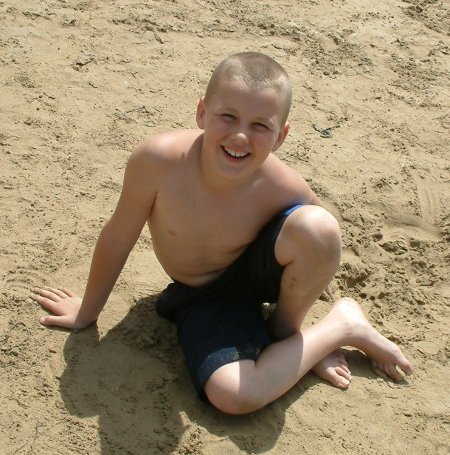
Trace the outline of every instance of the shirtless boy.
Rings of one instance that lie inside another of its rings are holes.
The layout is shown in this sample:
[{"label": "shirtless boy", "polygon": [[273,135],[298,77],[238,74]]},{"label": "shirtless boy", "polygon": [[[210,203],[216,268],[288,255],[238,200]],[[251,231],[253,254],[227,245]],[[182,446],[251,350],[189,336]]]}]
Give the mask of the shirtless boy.
[{"label": "shirtless boy", "polygon": [[[386,339],[369,324],[356,302],[350,298],[339,299],[323,319],[311,327],[301,328],[305,315],[332,280],[340,261],[341,243],[338,222],[322,205],[305,180],[276,157],[273,153],[283,144],[289,128],[287,120],[291,102],[291,87],[286,71],[270,57],[257,53],[242,53],[227,57],[214,71],[204,97],[198,103],[196,118],[199,129],[170,132],[152,137],[140,145],[128,160],[121,195],[114,213],[102,230],[96,245],[84,297],[80,298],[66,288],[35,289],[33,298],[52,314],[40,318],[42,325],[81,329],[96,321],[127,259],[145,224],[149,225],[155,253],[163,268],[173,280],[157,303],[157,313],[175,322],[194,385],[198,393],[223,412],[237,415],[252,412],[280,397],[311,369],[337,387],[345,389],[350,385],[351,374],[339,347],[352,345],[367,354],[376,368],[396,380],[411,372],[412,367],[397,345]],[[277,302],[269,321],[265,322],[260,309],[263,302]]]}]

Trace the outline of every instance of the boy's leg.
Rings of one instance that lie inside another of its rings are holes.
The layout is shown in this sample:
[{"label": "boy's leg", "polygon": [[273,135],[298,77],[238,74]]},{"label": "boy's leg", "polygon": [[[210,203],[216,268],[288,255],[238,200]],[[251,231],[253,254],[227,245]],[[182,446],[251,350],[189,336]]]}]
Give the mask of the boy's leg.
[{"label": "boy's leg", "polygon": [[[265,349],[256,361],[244,360],[228,364],[215,371],[206,384],[205,391],[211,403],[225,412],[239,414],[253,411],[276,399],[288,390],[307,372],[316,366],[327,367],[320,363],[327,359],[333,363],[328,356],[344,345],[351,345],[364,351],[377,363],[377,367],[383,370],[394,379],[401,379],[400,373],[395,369],[397,365],[408,375],[412,368],[398,347],[380,334],[368,323],[355,301],[343,299],[336,303],[328,315],[317,324],[300,332],[301,325],[308,311],[330,282],[339,264],[341,247],[338,223],[326,210],[315,206],[304,206],[292,212],[284,222],[275,245],[275,254],[278,261],[284,268],[279,299],[273,318],[274,335],[281,340]],[[334,360],[338,366],[339,360]]]},{"label": "boy's leg", "polygon": [[273,328],[276,338],[281,339],[298,332],[308,311],[324,291],[332,279],[340,263],[341,247],[340,229],[336,219],[323,208],[316,206],[305,206],[296,210],[289,215],[283,225],[275,244],[275,256],[280,265],[284,267],[281,282],[280,294],[273,317]]},{"label": "boy's leg", "polygon": [[224,412],[232,414],[244,414],[257,410],[281,396],[293,386],[321,359],[342,346],[347,345],[353,346],[365,352],[376,364],[393,378],[398,380],[402,377],[395,367],[399,367],[408,375],[412,370],[411,365],[396,345],[384,337],[369,324],[356,302],[351,299],[340,299],[333,307],[329,314],[316,324],[306,329],[302,333],[296,332],[287,338],[271,345],[262,352],[257,361],[243,360],[225,365],[215,371],[206,384],[205,391],[211,403]]},{"label": "boy's leg", "polygon": [[[282,278],[278,303],[272,319],[273,331],[276,338],[282,339],[300,330],[303,321],[307,313],[313,304],[324,291],[332,279],[340,263],[341,247],[341,241],[339,225],[333,216],[323,208],[316,206],[305,206],[291,213],[286,220],[280,232],[275,245],[275,253],[277,261],[284,267]],[[312,369],[318,376],[330,382],[337,387],[345,389],[350,385],[351,374],[346,361],[341,351],[337,350],[319,361]]]}]

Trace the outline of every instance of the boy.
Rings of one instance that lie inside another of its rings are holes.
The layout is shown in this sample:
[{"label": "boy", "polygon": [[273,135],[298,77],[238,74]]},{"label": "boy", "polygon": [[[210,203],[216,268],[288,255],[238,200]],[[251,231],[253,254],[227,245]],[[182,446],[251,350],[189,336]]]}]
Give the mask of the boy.
[{"label": "boy", "polygon": [[[37,289],[33,298],[52,314],[41,318],[41,323],[75,329],[87,327],[97,319],[145,223],[149,224],[155,253],[162,266],[173,281],[157,303],[157,312],[177,324],[179,337],[195,387],[200,395],[224,412],[232,414],[249,413],[266,405],[283,394],[311,369],[337,387],[348,388],[352,376],[339,348],[347,344],[360,349],[372,358],[373,365],[397,381],[403,379],[397,368],[410,375],[413,368],[397,346],[378,333],[366,320],[356,301],[341,298],[318,324],[300,331],[306,313],[328,286],[339,264],[341,247],[338,223],[324,208],[305,180],[272,154],[282,145],[289,128],[287,120],[291,102],[291,85],[282,66],[266,55],[251,52],[232,55],[219,64],[212,76],[204,97],[198,103],[196,119],[199,129],[178,131],[158,135],[147,140],[132,154],[126,168],[122,192],[114,214],[104,227],[95,248],[86,290],[83,300],[67,289]],[[268,321],[264,321],[261,311],[262,302],[278,302]]]}]

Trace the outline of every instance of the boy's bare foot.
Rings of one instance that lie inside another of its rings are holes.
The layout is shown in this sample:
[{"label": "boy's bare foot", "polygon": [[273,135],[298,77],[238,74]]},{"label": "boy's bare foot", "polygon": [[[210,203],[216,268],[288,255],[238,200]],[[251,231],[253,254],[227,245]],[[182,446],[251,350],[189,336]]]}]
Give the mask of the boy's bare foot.
[{"label": "boy's bare foot", "polygon": [[347,389],[351,382],[352,377],[346,360],[341,350],[340,349],[333,352],[315,365],[312,369],[313,372],[323,379],[329,382],[333,385],[341,389]]},{"label": "boy's bare foot", "polygon": [[349,341],[348,344],[361,350],[372,360],[372,365],[378,370],[395,380],[399,381],[403,379],[403,375],[398,371],[397,367],[401,369],[406,375],[412,374],[412,365],[405,357],[399,347],[379,333],[366,319],[358,303],[352,299],[348,298],[343,298],[336,302],[332,309],[326,318],[330,317],[341,326],[341,330],[344,330]]}]

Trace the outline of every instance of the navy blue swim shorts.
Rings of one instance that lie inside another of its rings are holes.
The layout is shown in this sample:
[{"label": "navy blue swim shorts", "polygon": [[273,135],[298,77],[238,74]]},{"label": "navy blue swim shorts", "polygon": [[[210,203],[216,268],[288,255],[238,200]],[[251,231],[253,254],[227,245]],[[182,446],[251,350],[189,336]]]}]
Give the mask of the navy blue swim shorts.
[{"label": "navy blue swim shorts", "polygon": [[261,231],[255,240],[244,252],[217,280],[202,287],[191,287],[175,281],[166,288],[156,303],[156,310],[159,315],[175,323],[178,330],[178,337],[184,353],[194,386],[202,399],[206,399],[203,389],[210,376],[223,365],[240,360],[247,359],[256,360],[260,353],[270,342],[266,329],[262,309],[262,302],[275,303],[278,298],[283,269],[278,263],[275,256],[275,243],[282,226],[288,215],[301,206],[297,205],[282,212],[271,220]]}]

